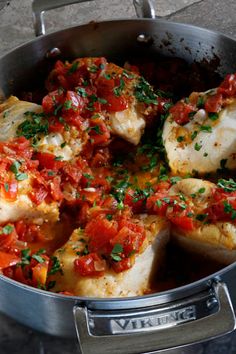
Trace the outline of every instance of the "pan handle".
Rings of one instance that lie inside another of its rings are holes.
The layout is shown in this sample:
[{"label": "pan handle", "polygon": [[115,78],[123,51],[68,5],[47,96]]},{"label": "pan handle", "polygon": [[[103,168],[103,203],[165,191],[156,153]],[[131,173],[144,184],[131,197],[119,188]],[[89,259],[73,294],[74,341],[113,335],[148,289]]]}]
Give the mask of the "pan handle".
[{"label": "pan handle", "polygon": [[[75,323],[81,351],[82,354],[108,354],[112,353],[121,354],[128,354],[149,353],[161,350],[170,349],[214,338],[232,331],[235,329],[235,316],[227,287],[224,282],[217,282],[208,290],[184,299],[162,305],[155,305],[150,307],[125,310],[92,310],[85,306],[75,306],[74,311]],[[116,308],[122,307],[118,300],[114,300]]]},{"label": "pan handle", "polygon": [[[94,0],[33,0],[32,5],[33,15],[34,27],[36,36],[45,35],[46,31],[45,30],[45,25],[43,16],[44,12],[53,9],[77,3],[80,3]],[[155,18],[155,11],[151,0],[133,0],[133,1],[137,16],[143,18]]]}]

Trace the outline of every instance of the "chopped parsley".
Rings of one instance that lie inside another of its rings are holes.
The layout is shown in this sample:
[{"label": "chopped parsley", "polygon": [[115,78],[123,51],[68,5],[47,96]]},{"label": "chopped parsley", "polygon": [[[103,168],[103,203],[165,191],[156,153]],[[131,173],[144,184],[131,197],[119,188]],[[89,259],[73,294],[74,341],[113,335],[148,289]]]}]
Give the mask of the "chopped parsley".
[{"label": "chopped parsley", "polygon": [[198,192],[199,194],[203,194],[204,193],[206,189],[203,187],[199,189]]},{"label": "chopped parsley", "polygon": [[138,82],[134,88],[134,94],[136,98],[139,102],[142,102],[148,104],[153,104],[157,105],[158,103],[157,97],[158,99],[158,97],[154,92],[152,88],[146,80],[142,77],[141,77]]},{"label": "chopped parsley", "polygon": [[200,221],[204,221],[207,217],[209,215],[205,214],[200,214],[196,215],[196,220]]},{"label": "chopped parsley", "polygon": [[71,66],[67,73],[68,73],[68,75],[72,74],[72,73],[76,72],[77,69],[79,65],[79,61],[74,61]]},{"label": "chopped parsley", "polygon": [[86,88],[79,87],[75,89],[77,90],[76,91],[78,94],[79,95],[82,97],[87,97],[88,95],[85,89]]},{"label": "chopped parsley", "polygon": [[223,189],[227,192],[231,192],[236,191],[236,183],[231,177],[229,180],[221,179],[218,180],[217,186]]},{"label": "chopped parsley", "polygon": [[204,100],[203,96],[199,96],[197,102],[197,107],[199,108],[203,108],[204,106]]},{"label": "chopped parsley", "polygon": [[196,131],[194,131],[191,135],[191,140],[193,141],[197,136],[198,132]]},{"label": "chopped parsley", "polygon": [[181,180],[181,177],[178,176],[174,176],[170,178],[170,181],[172,185],[176,184],[177,182]]},{"label": "chopped parsley", "polygon": [[27,139],[36,138],[34,137],[38,134],[42,134],[44,135],[48,134],[49,123],[48,122],[45,118],[43,113],[25,112],[24,115],[28,118],[20,124],[17,128],[16,132],[17,136],[23,136]]},{"label": "chopped parsley", "polygon": [[14,226],[9,225],[5,225],[7,226],[4,226],[0,232],[0,234],[8,235],[12,233],[14,228],[12,227]]},{"label": "chopped parsley", "polygon": [[113,216],[112,214],[107,214],[106,217],[107,220],[110,221],[112,220]]},{"label": "chopped parsley", "polygon": [[162,202],[159,198],[159,200],[157,200],[155,204],[156,204],[158,208],[161,208],[162,204]]},{"label": "chopped parsley", "polygon": [[224,212],[227,214],[231,214],[232,221],[233,220],[235,220],[236,218],[236,211],[231,204],[226,201],[223,202],[224,206]]},{"label": "chopped parsley", "polygon": [[91,175],[87,173],[83,173],[83,176],[88,179],[92,179],[91,180],[95,178]]},{"label": "chopped parsley", "polygon": [[39,263],[44,263],[45,261],[45,259],[38,254],[33,254],[32,257],[34,259]]},{"label": "chopped parsley", "polygon": [[76,254],[80,256],[84,256],[89,254],[88,245],[85,245],[84,249],[81,251],[77,251]]},{"label": "chopped parsley", "polygon": [[12,171],[13,172],[15,176],[18,181],[22,181],[28,178],[28,175],[25,173],[23,173],[19,172],[19,167],[20,169],[21,163],[19,161],[15,160],[10,167],[10,171]]},{"label": "chopped parsley", "polygon": [[217,113],[212,112],[208,112],[208,116],[210,120],[215,121],[219,119],[219,114]]},{"label": "chopped parsley", "polygon": [[67,144],[68,143],[64,142],[59,146],[62,148],[64,148]]},{"label": "chopped parsley", "polygon": [[56,161],[60,161],[63,160],[63,156],[57,156],[53,159]]},{"label": "chopped parsley", "polygon": [[123,79],[121,77],[119,86],[114,87],[113,91],[115,95],[116,96],[120,96],[125,87],[125,83]]},{"label": "chopped parsley", "polygon": [[200,151],[202,147],[202,145],[197,143],[195,143],[194,148],[196,151]]},{"label": "chopped parsley", "polygon": [[56,274],[54,273],[60,272],[61,274],[63,273],[62,270],[60,263],[60,262],[56,256],[51,256],[52,264],[51,270],[50,270],[48,274],[51,275]]},{"label": "chopped parsley", "polygon": [[185,137],[183,136],[178,136],[177,139],[178,142],[183,142],[185,139]]},{"label": "chopped parsley", "polygon": [[91,73],[96,73],[97,72],[99,68],[95,65],[92,65],[92,66],[88,68]]},{"label": "chopped parsley", "polygon": [[111,255],[112,261],[113,259],[116,263],[117,262],[121,261],[122,258],[121,257],[119,254],[123,252],[123,246],[121,244],[117,243],[118,244],[115,244],[112,250]]},{"label": "chopped parsley", "polygon": [[66,100],[64,103],[64,107],[67,111],[68,110],[72,108],[72,101],[70,100]]},{"label": "chopped parsley", "polygon": [[209,133],[212,133],[212,127],[208,125],[202,125],[200,128],[201,131]]},{"label": "chopped parsley", "polygon": [[21,252],[21,263],[20,261],[19,265],[24,266],[30,264],[30,260],[31,258],[30,254],[30,250],[29,248],[27,249],[23,249]]}]

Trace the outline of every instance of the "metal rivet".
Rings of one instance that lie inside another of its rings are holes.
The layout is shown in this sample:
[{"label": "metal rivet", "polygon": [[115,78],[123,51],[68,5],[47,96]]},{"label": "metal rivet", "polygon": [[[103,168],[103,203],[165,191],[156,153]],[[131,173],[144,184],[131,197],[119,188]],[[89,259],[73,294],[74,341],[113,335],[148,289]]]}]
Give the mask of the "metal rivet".
[{"label": "metal rivet", "polygon": [[214,298],[208,299],[206,304],[208,309],[211,310],[217,305],[218,305],[218,303],[217,299],[213,297]]},{"label": "metal rivet", "polygon": [[139,36],[138,34],[137,41],[140,43],[147,44],[151,44],[153,43],[153,39],[150,35],[144,34],[140,34]]},{"label": "metal rivet", "polygon": [[57,57],[61,55],[61,50],[59,48],[55,47],[47,51],[46,56],[46,58],[53,58]]}]

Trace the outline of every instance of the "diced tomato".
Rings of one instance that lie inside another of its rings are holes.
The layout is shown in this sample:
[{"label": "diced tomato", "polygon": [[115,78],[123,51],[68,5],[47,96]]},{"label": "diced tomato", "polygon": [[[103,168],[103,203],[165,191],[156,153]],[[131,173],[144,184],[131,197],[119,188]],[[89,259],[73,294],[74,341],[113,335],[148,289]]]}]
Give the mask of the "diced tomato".
[{"label": "diced tomato", "polygon": [[110,78],[107,78],[103,76],[100,76],[98,80],[97,89],[98,95],[101,97],[103,97],[112,93],[113,90],[116,85],[114,79]]},{"label": "diced tomato", "polygon": [[90,165],[92,167],[99,168],[97,167],[105,166],[107,165],[110,159],[110,151],[106,148],[102,149],[98,149],[94,156],[92,158]]},{"label": "diced tomato", "polygon": [[178,205],[174,205],[173,207],[167,210],[167,217],[170,221],[173,224],[186,231],[191,231],[195,229],[195,225],[194,220],[192,216],[191,210],[188,208],[184,209],[186,210],[181,210],[181,207]]},{"label": "diced tomato", "polygon": [[81,257],[77,259],[75,259],[74,264],[74,268],[75,272],[77,272],[82,276],[102,276],[104,273],[106,266],[106,265],[105,261],[100,258],[97,253],[91,253],[89,254]]},{"label": "diced tomato", "polygon": [[222,94],[217,93],[217,94],[212,95],[208,97],[206,101],[204,107],[205,105],[205,110],[208,112],[219,112],[222,106],[223,100]]},{"label": "diced tomato", "polygon": [[29,159],[31,158],[33,153],[33,149],[30,144],[30,143],[31,142],[24,137],[22,136],[18,138],[11,139],[7,142],[1,142],[0,145],[0,152],[5,154],[8,156],[17,157],[21,157],[25,159]]},{"label": "diced tomato", "polygon": [[40,228],[38,225],[32,224],[27,224],[22,220],[15,222],[16,233],[17,232],[19,240],[26,242],[34,242],[38,240],[38,236],[40,232]]},{"label": "diced tomato", "polygon": [[81,156],[87,161],[88,161],[92,158],[94,149],[94,147],[89,140],[83,147],[82,151],[81,152]]},{"label": "diced tomato", "polygon": [[150,213],[154,213],[161,216],[165,216],[167,211],[168,205],[169,207],[169,202],[170,198],[167,198],[167,194],[165,189],[164,191],[160,191],[155,193],[147,198],[146,207],[148,212]]},{"label": "diced tomato", "polygon": [[128,226],[123,226],[115,237],[110,241],[113,246],[116,244],[121,244],[123,248],[123,252],[122,253],[127,257],[129,257],[132,253],[133,252],[138,252],[145,238],[145,233],[143,232],[139,232],[135,230],[133,230],[127,225]]},{"label": "diced tomato", "polygon": [[110,95],[105,96],[107,103],[103,105],[103,109],[107,110],[109,112],[116,112],[123,111],[128,108],[128,103],[127,99],[123,96],[115,96],[114,94],[110,94]]},{"label": "diced tomato", "polygon": [[233,216],[233,212],[234,214],[236,210],[236,193],[234,192],[230,193],[223,190],[219,188],[217,188],[213,193],[212,198],[212,202],[209,206],[205,212],[208,216],[208,219],[214,222],[221,220],[222,221],[230,221],[234,220]]},{"label": "diced tomato", "polygon": [[14,265],[20,262],[21,259],[17,256],[14,254],[7,253],[2,251],[0,251],[0,269],[6,268]]},{"label": "diced tomato", "polygon": [[144,211],[145,203],[145,199],[144,195],[140,195],[130,188],[128,188],[125,194],[124,201],[123,201],[125,205],[127,205],[131,207],[133,212],[136,213],[141,213]]},{"label": "diced tomato", "polygon": [[171,185],[170,181],[169,180],[167,181],[162,181],[158,183],[155,187],[155,191],[163,191],[161,192],[168,191],[170,189]]},{"label": "diced tomato", "polygon": [[95,119],[91,119],[90,124],[90,129],[89,133],[92,146],[93,145],[102,145],[105,143],[107,143],[110,138],[110,133],[105,123],[99,118]]},{"label": "diced tomato", "polygon": [[98,189],[103,191],[107,193],[111,190],[111,188],[110,184],[107,180],[106,178],[98,177],[94,177],[94,179],[92,179],[91,183],[91,187],[98,188]]},{"label": "diced tomato", "polygon": [[51,119],[49,119],[49,130],[48,128],[49,133],[61,133],[63,132],[65,128],[64,124],[61,123],[55,118]]},{"label": "diced tomato", "polygon": [[74,296],[76,295],[71,292],[67,291],[62,291],[58,293],[66,296]]},{"label": "diced tomato", "polygon": [[56,156],[50,153],[42,152],[38,152],[36,155],[37,160],[38,158],[40,168],[45,168],[51,170],[58,170],[62,167],[64,166],[64,162],[60,160],[57,159]]},{"label": "diced tomato", "polygon": [[7,179],[4,183],[0,183],[0,193],[2,197],[8,201],[13,202],[16,200],[18,191],[18,182],[13,178],[9,180]]},{"label": "diced tomato", "polygon": [[13,267],[7,267],[2,270],[2,271],[5,276],[9,278],[13,278],[14,274],[14,270]]},{"label": "diced tomato", "polygon": [[125,258],[117,262],[113,261],[112,263],[112,267],[115,272],[118,273],[122,272],[131,268],[132,265],[131,260],[130,258]]},{"label": "diced tomato", "polygon": [[79,226],[84,227],[85,227],[86,223],[88,222],[90,206],[88,202],[84,202],[82,205],[80,210],[78,214],[77,213],[77,218],[79,225]]},{"label": "diced tomato", "polygon": [[140,71],[138,66],[136,65],[130,65],[129,63],[128,68],[128,70],[136,74],[140,75]]},{"label": "diced tomato", "polygon": [[54,68],[57,72],[58,74],[65,75],[67,71],[67,67],[66,66],[61,60],[57,60],[55,64]]},{"label": "diced tomato", "polygon": [[101,197],[102,192],[99,190],[91,190],[84,188],[86,189],[78,190],[78,194],[77,201],[80,205],[84,203],[84,202],[88,202],[91,206],[95,203],[99,202],[99,201]]},{"label": "diced tomato", "polygon": [[64,99],[62,111],[63,112],[63,116],[69,116],[80,113],[82,110],[84,106],[84,99],[75,92],[73,91],[67,91],[65,96]]},{"label": "diced tomato", "polygon": [[52,92],[51,92],[43,98],[42,103],[43,109],[45,113],[50,114],[54,114],[56,109],[58,109],[59,105],[62,105],[64,97],[64,91],[60,89],[61,90],[56,90]]},{"label": "diced tomato", "polygon": [[89,240],[89,248],[90,252],[95,252],[99,251],[101,252],[103,248],[109,245],[110,240],[115,237],[116,233],[117,235],[118,227],[117,222],[112,220],[112,221],[107,220],[105,216],[103,215],[99,215],[99,216],[93,219],[88,222],[85,228],[85,232],[87,236],[88,234]]},{"label": "diced tomato", "polygon": [[194,110],[192,106],[186,103],[182,102],[178,102],[172,107],[171,107],[169,111],[172,115],[173,120],[178,124],[183,125],[189,122],[190,120],[189,113],[193,112]]},{"label": "diced tomato", "polygon": [[32,180],[32,189],[29,193],[29,196],[32,201],[38,205],[46,198],[49,192],[49,191],[46,180],[43,179],[40,175],[40,174]]},{"label": "diced tomato", "polygon": [[49,265],[49,260],[44,257],[41,258],[45,258],[45,261],[43,263],[39,263],[30,269],[32,269],[32,276],[33,284],[36,286],[40,285],[44,285],[46,284],[48,271]]},{"label": "diced tomato", "polygon": [[2,227],[0,227],[0,248],[4,250],[5,250],[12,246],[17,239],[17,234],[16,234],[14,226],[11,224],[7,224],[8,227],[9,225],[9,229],[7,229],[7,232],[3,230],[6,230],[6,228]]},{"label": "diced tomato", "polygon": [[234,97],[236,94],[236,74],[230,74],[226,76],[224,80],[220,85],[218,88],[218,93],[222,94],[225,97]]},{"label": "diced tomato", "polygon": [[55,176],[57,177],[54,177],[50,184],[50,194],[53,200],[56,201],[62,201],[63,197],[63,194],[61,190],[61,180],[59,176]]},{"label": "diced tomato", "polygon": [[68,164],[67,161],[63,167],[64,180],[68,181],[73,184],[75,183],[78,184],[81,179],[82,175],[82,171],[78,169],[78,167],[70,162]]},{"label": "diced tomato", "polygon": [[117,209],[117,204],[118,204],[117,200],[112,196],[110,195],[106,197],[102,202],[102,207],[105,208],[109,209],[109,210],[113,211]]},{"label": "diced tomato", "polygon": [[14,272],[13,279],[21,283],[25,284],[29,284],[30,282],[26,277],[24,273],[26,273],[26,266],[23,272],[23,270],[22,267],[15,267]]}]

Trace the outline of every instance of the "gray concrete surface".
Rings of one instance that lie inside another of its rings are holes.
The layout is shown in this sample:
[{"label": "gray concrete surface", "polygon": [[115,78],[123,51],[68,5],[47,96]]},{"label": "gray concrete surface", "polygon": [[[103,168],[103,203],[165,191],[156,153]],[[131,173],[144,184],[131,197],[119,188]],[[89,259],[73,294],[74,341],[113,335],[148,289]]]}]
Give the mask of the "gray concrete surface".
[{"label": "gray concrete surface", "polygon": [[[236,0],[155,0],[155,7],[157,15],[175,21],[190,23],[220,31],[232,36],[236,36]],[[67,340],[55,338],[42,334],[36,332],[23,326],[3,315],[0,315],[0,354],[75,354],[79,352],[75,341]],[[132,5],[132,0],[96,0],[92,2],[74,5],[51,11],[46,14],[45,18],[48,31],[52,31],[73,25],[85,23],[94,20],[100,20],[125,17],[135,17],[135,13]],[[31,8],[31,0],[0,0],[0,55],[2,55],[7,51],[33,38],[34,37]],[[179,350],[174,353],[179,354],[236,354],[236,336],[234,333],[219,339],[208,342],[202,345],[196,345],[189,348]],[[173,350],[168,354],[174,354]]]}]

